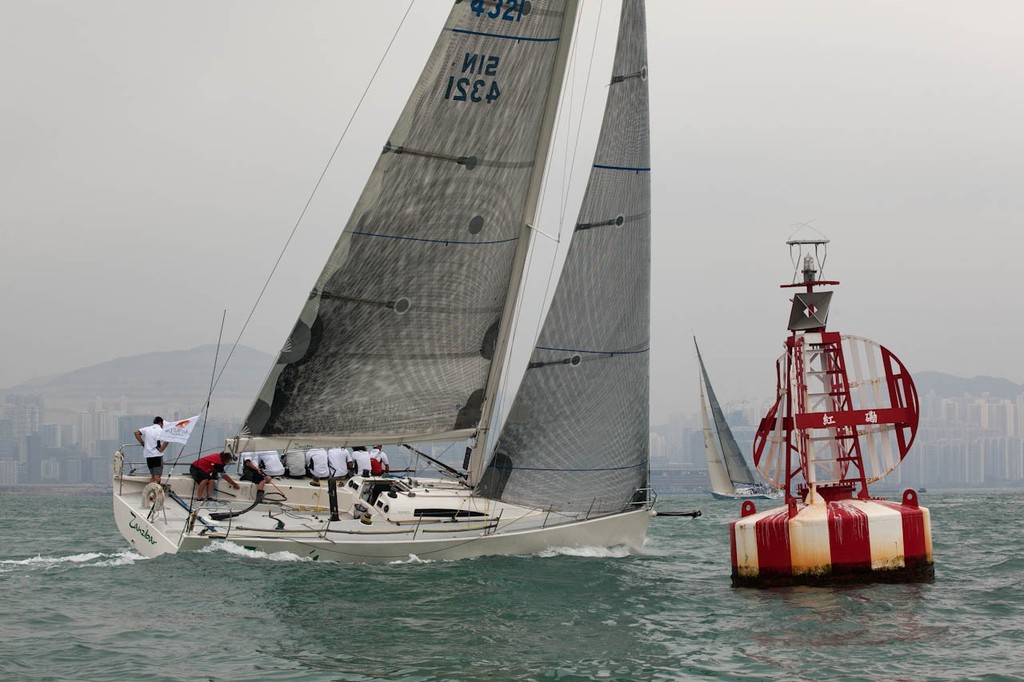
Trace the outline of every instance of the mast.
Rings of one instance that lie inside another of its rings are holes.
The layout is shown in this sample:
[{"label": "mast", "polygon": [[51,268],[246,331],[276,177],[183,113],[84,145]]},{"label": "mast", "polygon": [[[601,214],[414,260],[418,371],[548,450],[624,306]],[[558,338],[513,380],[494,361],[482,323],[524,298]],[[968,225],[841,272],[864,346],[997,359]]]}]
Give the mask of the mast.
[{"label": "mast", "polygon": [[515,310],[533,234],[533,226],[536,221],[540,194],[546,169],[561,92],[563,85],[579,8],[579,0],[566,0],[559,45],[556,55],[537,147],[529,189],[527,193],[510,282],[502,313],[494,355],[487,381],[476,442],[467,466],[468,484],[475,487],[481,477],[490,443],[490,426],[495,413],[501,376],[511,351],[510,342],[514,323]]}]

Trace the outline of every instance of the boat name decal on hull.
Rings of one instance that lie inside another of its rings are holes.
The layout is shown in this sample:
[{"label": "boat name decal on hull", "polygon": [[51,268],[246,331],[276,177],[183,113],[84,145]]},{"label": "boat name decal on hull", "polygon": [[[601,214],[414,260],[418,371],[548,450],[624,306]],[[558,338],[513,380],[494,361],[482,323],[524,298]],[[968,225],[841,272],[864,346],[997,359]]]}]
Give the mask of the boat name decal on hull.
[{"label": "boat name decal on hull", "polygon": [[157,544],[157,540],[153,538],[149,531],[138,523],[136,515],[131,511],[132,520],[129,523],[129,527],[138,532],[140,536],[148,541],[152,545]]}]

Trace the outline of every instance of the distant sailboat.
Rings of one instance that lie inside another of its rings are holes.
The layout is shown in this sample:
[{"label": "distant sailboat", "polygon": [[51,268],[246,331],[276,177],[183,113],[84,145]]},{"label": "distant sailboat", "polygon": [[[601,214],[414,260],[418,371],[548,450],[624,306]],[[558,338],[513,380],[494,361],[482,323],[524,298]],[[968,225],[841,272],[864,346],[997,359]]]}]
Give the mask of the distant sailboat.
[{"label": "distant sailboat", "polygon": [[694,338],[701,375],[700,381],[701,414],[712,496],[716,499],[728,500],[747,499],[771,499],[779,497],[778,493],[765,484],[756,482],[740,451],[711,385],[697,342]]}]

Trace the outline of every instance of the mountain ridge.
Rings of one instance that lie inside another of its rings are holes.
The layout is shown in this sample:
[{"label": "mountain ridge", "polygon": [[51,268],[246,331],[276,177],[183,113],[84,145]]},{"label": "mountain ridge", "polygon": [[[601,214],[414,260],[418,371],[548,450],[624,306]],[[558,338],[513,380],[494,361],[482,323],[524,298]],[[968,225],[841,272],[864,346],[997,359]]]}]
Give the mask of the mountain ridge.
[{"label": "mountain ridge", "polygon": [[[80,413],[98,399],[109,402],[124,399],[134,412],[173,413],[197,413],[206,403],[217,346],[209,344],[183,350],[159,351],[120,357],[64,373],[37,378],[0,390],[0,394],[28,394],[41,396],[48,412]],[[247,346],[236,346],[226,369],[222,369],[227,355],[222,348],[219,354],[216,386],[211,401],[211,410],[223,416],[240,417],[246,413],[272,367],[275,356]],[[936,371],[920,371],[914,377],[919,396],[923,398],[933,392],[940,398],[953,398],[967,394],[977,396],[988,395],[993,398],[1012,399],[1024,392],[1024,385],[1000,377],[982,376],[967,378]]]},{"label": "mountain ridge", "polygon": [[[45,410],[77,412],[82,411],[98,398],[102,401],[125,400],[134,412],[198,412],[206,404],[212,378],[217,378],[210,407],[225,416],[238,416],[248,409],[271,368],[275,356],[246,346],[237,346],[228,361],[227,355],[222,348],[218,358],[217,345],[210,344],[184,350],[162,351],[120,357],[64,373],[37,378],[0,390],[0,394],[25,394],[42,396]],[[215,356],[218,362],[217,373],[213,374]]]},{"label": "mountain ridge", "polygon": [[924,371],[913,374],[914,381],[920,396],[924,396],[933,390],[937,396],[944,398],[958,397],[967,394],[979,397],[986,394],[994,398],[1012,399],[1024,392],[1024,385],[1016,383],[1005,378],[983,375],[970,378],[965,378],[941,372],[931,371]]}]

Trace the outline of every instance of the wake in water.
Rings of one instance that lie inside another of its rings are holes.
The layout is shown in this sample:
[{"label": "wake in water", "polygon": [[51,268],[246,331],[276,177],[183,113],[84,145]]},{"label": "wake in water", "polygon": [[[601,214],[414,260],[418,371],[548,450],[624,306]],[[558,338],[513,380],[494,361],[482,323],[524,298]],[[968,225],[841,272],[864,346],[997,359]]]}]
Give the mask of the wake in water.
[{"label": "wake in water", "polygon": [[221,552],[237,556],[248,558],[290,563],[297,562],[310,562],[314,560],[309,557],[301,557],[289,552],[268,553],[263,551],[247,549],[243,547],[230,543],[218,541],[210,544],[197,551],[197,553],[206,554]]},{"label": "wake in water", "polygon": [[390,565],[411,564],[423,564],[434,563],[434,560],[424,559],[420,559],[416,554],[410,554],[407,559],[396,560],[387,563]]},{"label": "wake in water", "polygon": [[[315,561],[310,557],[302,557],[289,552],[270,553],[246,548],[230,543],[217,541],[211,543],[196,552],[201,554],[224,553],[240,557],[288,563]],[[623,558],[640,554],[646,554],[646,552],[636,552],[627,547],[622,546],[609,548],[605,547],[557,547],[547,549],[534,555],[543,558],[562,556],[593,558]],[[435,560],[423,559],[411,553],[406,559],[399,559],[388,562],[388,565],[429,564],[435,563]]]},{"label": "wake in water", "polygon": [[80,567],[98,567],[129,566],[138,561],[147,561],[145,557],[131,550],[108,554],[91,552],[64,556],[40,556],[18,560],[0,560],[0,575],[24,569],[39,570],[49,570],[57,568]]},{"label": "wake in water", "polygon": [[543,558],[548,558],[558,556],[565,556],[589,558],[623,558],[635,555],[637,553],[625,546],[617,547],[556,547],[547,549],[536,554],[536,556]]}]

